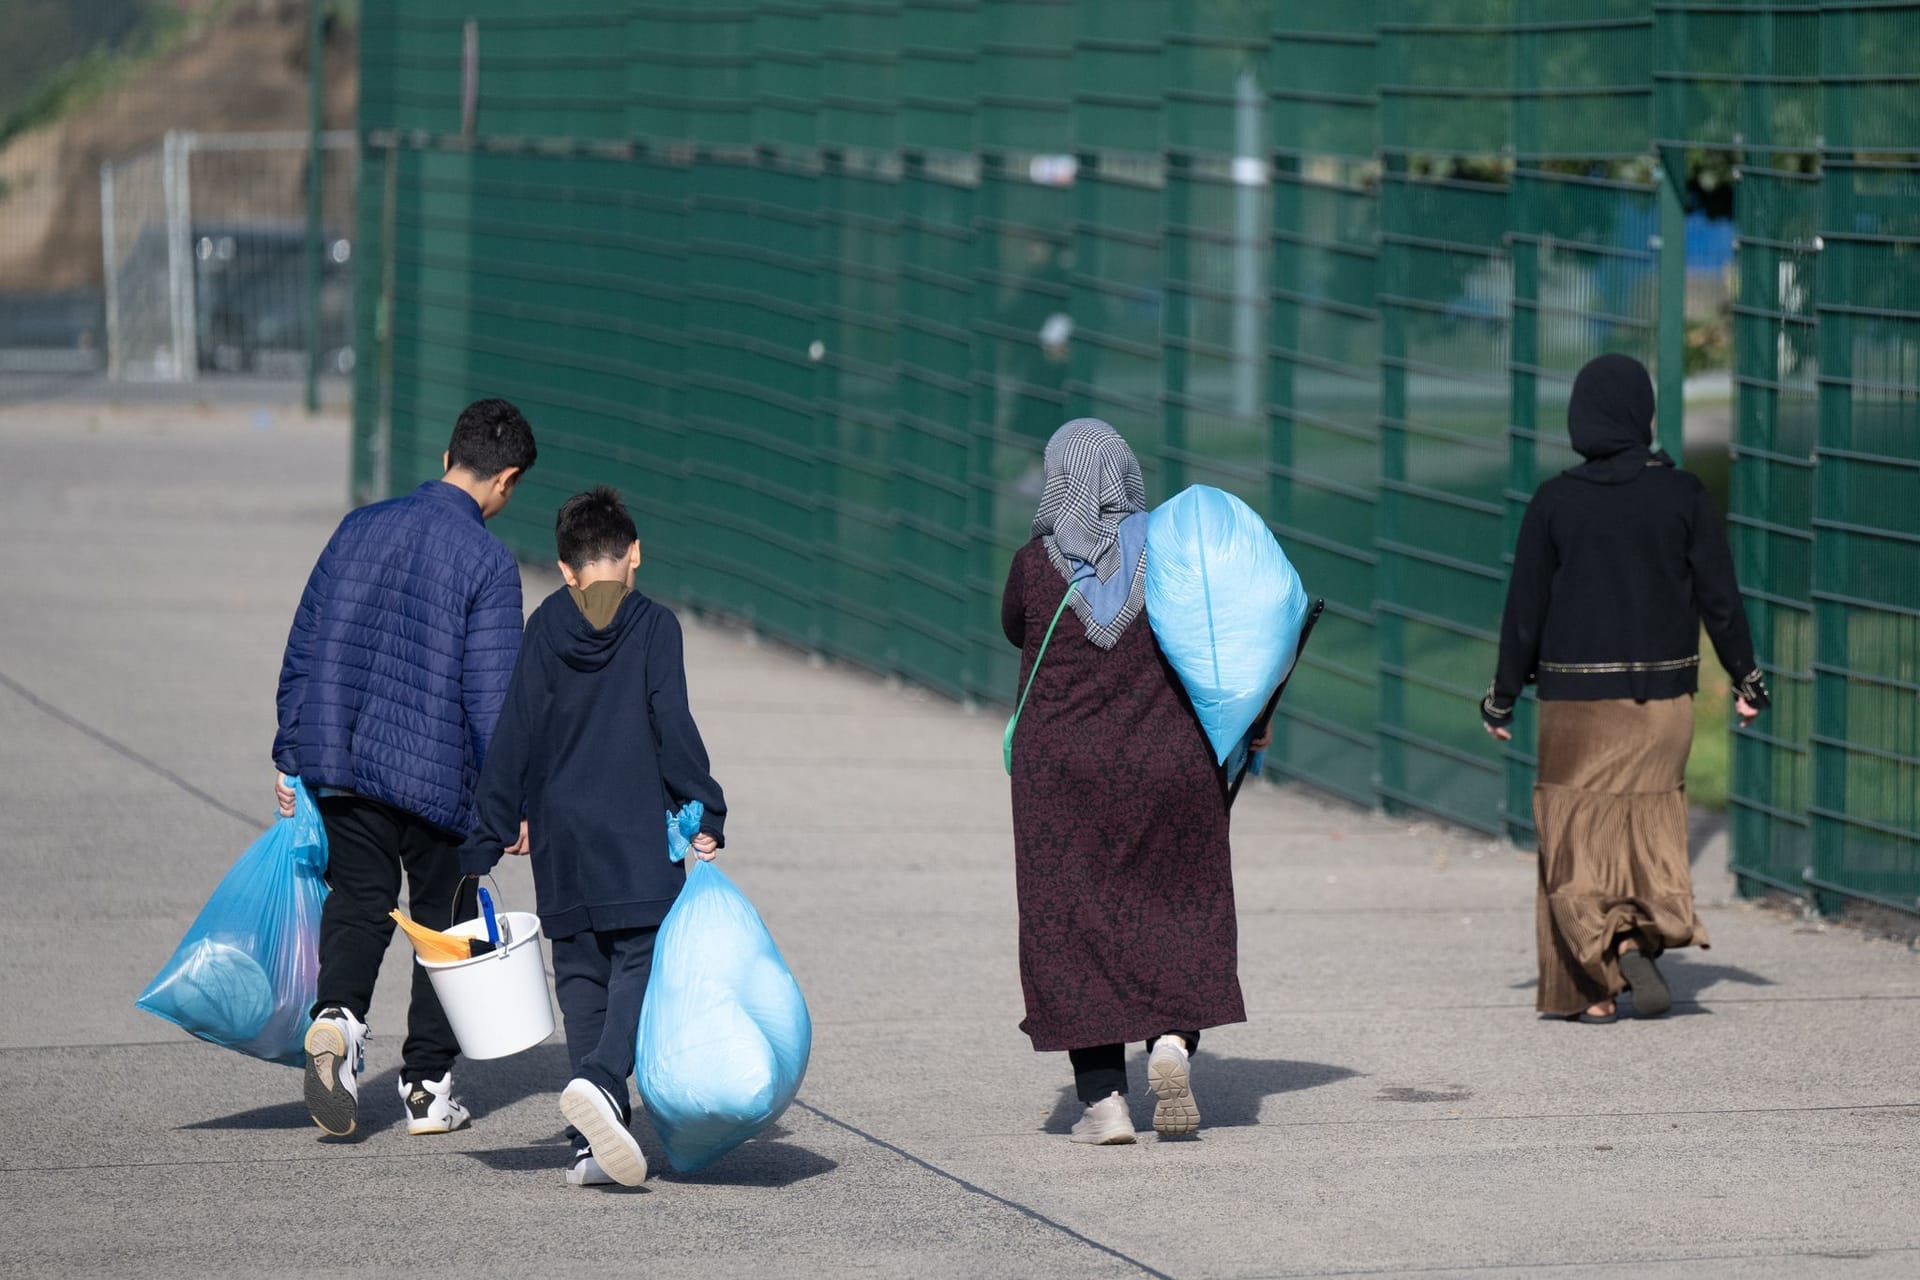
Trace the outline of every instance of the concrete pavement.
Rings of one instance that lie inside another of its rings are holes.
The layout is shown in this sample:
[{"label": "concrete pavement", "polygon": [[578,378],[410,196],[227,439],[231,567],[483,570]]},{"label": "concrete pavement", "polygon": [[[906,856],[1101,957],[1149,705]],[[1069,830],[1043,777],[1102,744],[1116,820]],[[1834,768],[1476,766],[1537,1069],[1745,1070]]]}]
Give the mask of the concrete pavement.
[{"label": "concrete pavement", "polygon": [[[268,819],[273,687],[283,635],[306,570],[344,505],[345,425],[271,404],[99,404],[74,398],[0,406],[0,1274],[25,1276],[282,1274],[791,1276],[1810,1275],[1919,1275],[1920,956],[1732,901],[1724,870],[1703,865],[1699,889],[1715,948],[1672,958],[1675,1017],[1602,1029],[1540,1022],[1532,1015],[1532,860],[1478,839],[1261,786],[1242,796],[1234,828],[1249,1024],[1208,1033],[1194,1080],[1208,1125],[1199,1140],[1085,1150],[1062,1137],[1074,1111],[1063,1055],[1035,1056],[1019,1033],[1010,840],[997,717],[705,625],[688,626],[693,702],[734,808],[726,866],[762,910],[809,997],[816,1049],[804,1091],[777,1131],[694,1177],[664,1174],[634,1193],[581,1192],[561,1185],[561,1045],[458,1070],[476,1125],[449,1138],[407,1138],[394,1092],[409,954],[398,940],[375,1008],[361,1141],[323,1141],[300,1106],[298,1074],[197,1043],[131,1005],[226,867]],[[1135,1112],[1144,1129],[1150,1109],[1135,1050]],[[506,894],[531,902],[525,868],[513,867]],[[530,604],[553,584],[531,573]]]}]

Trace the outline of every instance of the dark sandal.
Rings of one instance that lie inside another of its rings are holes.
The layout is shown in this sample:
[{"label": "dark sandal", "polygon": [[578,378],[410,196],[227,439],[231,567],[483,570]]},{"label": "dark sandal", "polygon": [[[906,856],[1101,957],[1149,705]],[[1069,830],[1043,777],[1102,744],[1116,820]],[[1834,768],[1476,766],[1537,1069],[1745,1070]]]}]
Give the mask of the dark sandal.
[{"label": "dark sandal", "polygon": [[1653,960],[1639,949],[1630,949],[1620,952],[1619,961],[1622,976],[1632,993],[1636,1016],[1642,1018],[1657,1018],[1666,1014],[1673,1008],[1671,992]]},{"label": "dark sandal", "polygon": [[1612,1025],[1618,1021],[1618,1014],[1596,1015],[1585,1012],[1565,1016],[1565,1020],[1587,1025]]}]

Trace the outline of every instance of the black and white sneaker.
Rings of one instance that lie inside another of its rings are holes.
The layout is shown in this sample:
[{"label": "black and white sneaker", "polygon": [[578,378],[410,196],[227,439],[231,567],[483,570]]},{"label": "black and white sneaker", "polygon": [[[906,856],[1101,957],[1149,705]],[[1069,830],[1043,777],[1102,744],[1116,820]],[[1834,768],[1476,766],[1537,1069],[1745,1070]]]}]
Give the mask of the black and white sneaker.
[{"label": "black and white sneaker", "polygon": [[567,1185],[577,1187],[616,1185],[613,1178],[598,1164],[589,1145],[582,1143],[576,1147],[565,1175]]},{"label": "black and white sneaker", "polygon": [[630,1132],[617,1102],[606,1090],[585,1078],[573,1078],[565,1088],[560,1098],[560,1108],[564,1117],[583,1138],[597,1164],[612,1181],[625,1186],[640,1186],[647,1177],[647,1163],[639,1143]]},{"label": "black and white sneaker", "polygon": [[471,1119],[470,1112],[452,1096],[451,1072],[447,1071],[437,1080],[409,1081],[403,1077],[399,1082],[399,1092],[408,1113],[408,1133],[413,1135],[450,1133],[467,1127]]},{"label": "black and white sneaker", "polygon": [[351,1136],[357,1127],[357,1074],[364,1069],[364,1047],[368,1034],[366,1025],[350,1011],[336,1005],[322,1008],[305,1035],[304,1046],[307,1058],[303,1093],[312,1119],[321,1130],[333,1136]]}]

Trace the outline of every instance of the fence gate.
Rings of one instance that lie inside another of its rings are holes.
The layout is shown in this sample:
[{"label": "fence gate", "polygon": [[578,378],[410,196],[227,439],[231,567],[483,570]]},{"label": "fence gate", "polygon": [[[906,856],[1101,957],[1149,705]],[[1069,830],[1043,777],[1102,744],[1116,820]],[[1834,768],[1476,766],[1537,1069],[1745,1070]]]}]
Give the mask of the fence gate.
[{"label": "fence gate", "polygon": [[[114,377],[185,381],[223,373],[292,378],[304,371],[307,343],[308,287],[306,224],[308,137],[302,133],[214,134],[170,132],[158,147],[102,166],[101,189],[109,373]],[[324,134],[320,347],[322,373],[351,372],[351,227],[357,150],[351,132]]]}]

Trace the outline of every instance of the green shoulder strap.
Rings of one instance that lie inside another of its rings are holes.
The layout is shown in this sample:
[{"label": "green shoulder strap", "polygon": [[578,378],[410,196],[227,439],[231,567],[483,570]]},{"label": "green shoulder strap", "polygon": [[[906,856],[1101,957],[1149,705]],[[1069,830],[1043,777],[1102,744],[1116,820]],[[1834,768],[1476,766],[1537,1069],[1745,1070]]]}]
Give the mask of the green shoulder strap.
[{"label": "green shoulder strap", "polygon": [[1007,723],[1003,739],[1003,762],[1008,776],[1012,775],[1013,743],[1016,726],[1023,710],[1054,630],[1075,590],[1075,584],[1070,582],[1044,637],[1015,712]]}]

